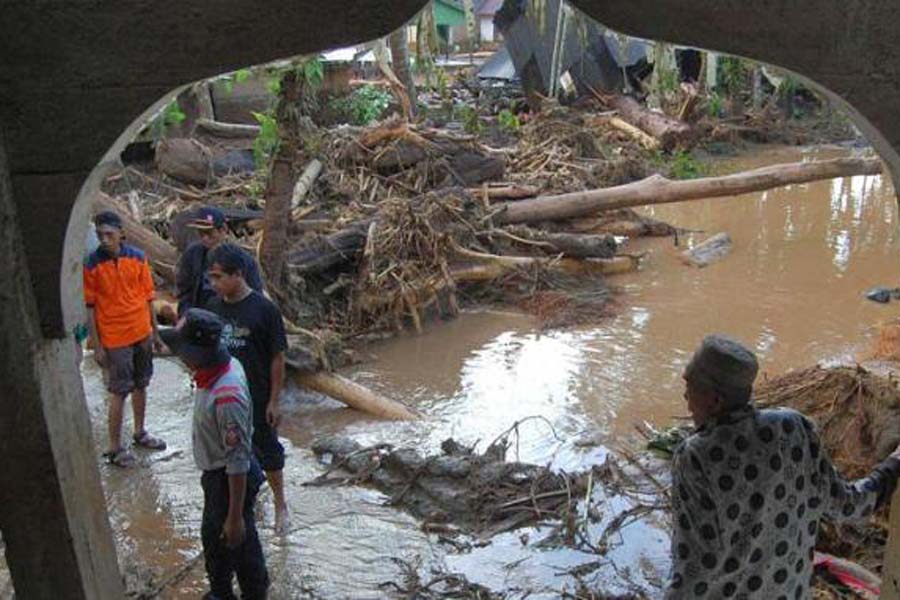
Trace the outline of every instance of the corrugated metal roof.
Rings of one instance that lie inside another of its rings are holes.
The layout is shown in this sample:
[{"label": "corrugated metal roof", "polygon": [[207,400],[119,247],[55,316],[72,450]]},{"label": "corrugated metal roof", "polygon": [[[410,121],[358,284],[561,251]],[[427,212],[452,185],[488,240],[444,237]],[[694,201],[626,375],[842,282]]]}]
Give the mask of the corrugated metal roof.
[{"label": "corrugated metal roof", "polygon": [[486,62],[478,72],[477,76],[482,79],[493,79],[511,81],[517,78],[517,73],[507,47],[504,45]]}]

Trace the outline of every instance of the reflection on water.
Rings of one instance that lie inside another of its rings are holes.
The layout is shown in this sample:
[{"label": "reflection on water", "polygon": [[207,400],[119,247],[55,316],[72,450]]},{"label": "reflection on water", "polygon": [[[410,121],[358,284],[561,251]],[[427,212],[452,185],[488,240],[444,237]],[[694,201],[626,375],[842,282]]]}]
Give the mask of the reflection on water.
[{"label": "reflection on water", "polygon": [[[418,407],[426,417],[415,423],[376,422],[329,401],[293,392],[282,433],[289,442],[285,484],[294,512],[294,531],[283,541],[271,536],[271,499],[264,494],[261,534],[274,580],[272,598],[384,598],[381,582],[399,577],[390,556],[444,565],[490,587],[544,590],[544,597],[558,597],[559,571],[597,558],[574,552],[536,551],[515,533],[501,535],[488,546],[458,555],[421,532],[415,519],[385,506],[381,493],[359,488],[318,488],[301,486],[322,471],[307,449],[314,438],[331,433],[349,434],[364,443],[388,441],[433,452],[447,436],[484,447],[518,420],[540,415],[521,424],[511,452],[526,460],[573,470],[604,459],[604,447],[582,448],[574,442],[585,435],[598,436],[612,447],[630,437],[635,423],[645,420],[664,426],[682,414],[680,373],[691,352],[706,332],[729,332],[755,348],[765,372],[774,373],[818,362],[851,358],[864,348],[875,324],[896,314],[896,308],[864,301],[863,292],[876,284],[896,285],[898,252],[893,191],[881,177],[853,177],[736,197],[647,208],[644,213],[694,232],[679,237],[681,247],[724,230],[734,239],[734,251],[721,262],[700,271],[680,264],[672,239],[634,241],[628,251],[649,253],[641,272],[613,279],[621,289],[619,314],[594,325],[541,333],[526,316],[494,312],[468,314],[454,321],[432,324],[424,335],[406,335],[371,349],[378,358],[347,373],[356,380]],[[149,424],[171,444],[166,454],[144,455],[145,467],[132,472],[101,468],[122,563],[160,582],[178,571],[199,552],[200,490],[190,457],[188,379],[175,363],[159,360],[150,396]],[[658,580],[667,570],[667,536],[662,529],[637,525],[625,529],[610,557],[640,581]],[[783,150],[721,164],[722,172],[793,160],[830,157],[837,152]],[[98,445],[105,439],[103,394],[96,371],[87,364],[84,374]],[[163,598],[196,598],[204,588],[202,565],[196,563]],[[600,581],[617,581],[615,572],[606,567],[599,572]],[[608,517],[616,513],[615,498],[604,505]],[[544,534],[539,530],[530,533],[533,542]]]}]

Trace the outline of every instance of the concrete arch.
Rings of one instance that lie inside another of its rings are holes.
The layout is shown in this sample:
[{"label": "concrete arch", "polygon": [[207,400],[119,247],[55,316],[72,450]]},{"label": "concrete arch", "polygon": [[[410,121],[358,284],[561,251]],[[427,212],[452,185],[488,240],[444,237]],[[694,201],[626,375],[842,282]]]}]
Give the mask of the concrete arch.
[{"label": "concrete arch", "polygon": [[[139,113],[148,112],[147,98],[163,98],[177,86],[239,67],[376,38],[397,28],[424,6],[427,0],[333,0],[329,2],[269,0],[96,0],[92,2],[6,0],[0,24],[0,247],[5,255],[0,267],[0,451],[8,460],[0,474],[0,523],[7,546],[7,559],[21,598],[118,598],[122,596],[83,395],[74,366],[74,350],[65,338],[80,288],[78,265],[89,209],[81,190],[90,190],[113,163]],[[900,35],[900,4],[879,0],[572,0],[577,7],[610,27],[637,36],[711,49],[780,65],[817,83],[849,111],[889,165],[896,185],[900,180]]]}]

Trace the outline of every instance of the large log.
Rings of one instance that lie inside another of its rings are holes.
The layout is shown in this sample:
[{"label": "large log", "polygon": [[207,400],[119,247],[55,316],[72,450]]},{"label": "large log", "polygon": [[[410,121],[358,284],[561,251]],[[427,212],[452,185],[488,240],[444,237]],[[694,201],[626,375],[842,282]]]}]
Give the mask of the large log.
[{"label": "large log", "polygon": [[881,174],[883,168],[880,159],[842,158],[830,160],[776,165],[725,176],[676,181],[657,175],[635,182],[610,188],[527,199],[503,204],[503,212],[495,216],[495,223],[504,224],[552,221],[582,217],[608,210],[709,198],[726,197],[766,190],[772,188],[840,177]]},{"label": "large log", "polygon": [[658,140],[664,150],[670,150],[677,147],[691,145],[695,134],[692,127],[688,124],[661,113],[650,110],[631,97],[627,96],[615,96],[608,99],[609,105],[617,111],[622,119]]},{"label": "large log", "polygon": [[616,253],[618,246],[613,235],[597,234],[558,233],[542,231],[527,227],[519,227],[508,228],[509,233],[526,241],[539,245],[544,252],[551,254],[561,254],[575,258],[612,258]]},{"label": "large log", "polygon": [[206,118],[200,118],[197,122],[197,128],[211,135],[222,138],[252,139],[257,137],[260,132],[260,127],[255,125],[227,123],[216,121]]},{"label": "large log", "polygon": [[154,271],[170,283],[174,282],[175,276],[175,268],[178,258],[178,253],[175,247],[170,244],[150,229],[144,226],[133,217],[125,206],[106,194],[101,192],[95,198],[94,206],[97,211],[106,210],[113,211],[121,217],[123,222],[123,230],[128,243],[134,245],[145,253]]},{"label": "large log", "polygon": [[356,259],[365,245],[368,228],[371,220],[356,223],[345,229],[315,240],[292,252],[287,256],[286,263],[292,273],[303,276],[317,274]]},{"label": "large log", "polygon": [[[639,264],[639,257],[633,256],[617,256],[612,258],[584,259],[563,258],[559,259],[540,257],[496,255],[477,252],[456,246],[454,250],[460,258],[499,267],[498,273],[519,268],[529,268],[535,266],[540,266],[551,271],[579,276],[604,275],[616,274],[636,270]],[[455,275],[451,270],[451,275],[455,280],[457,276],[467,272],[463,267]],[[477,277],[472,280],[484,280]]]},{"label": "large log", "polygon": [[404,405],[380,395],[352,381],[334,373],[321,371],[314,373],[292,372],[292,378],[300,385],[306,388],[323,394],[341,402],[352,408],[380,417],[388,419],[407,420],[414,420],[419,417],[410,409]]},{"label": "large log", "polygon": [[201,185],[205,186],[210,181],[212,174],[212,153],[208,148],[196,140],[181,138],[159,140],[156,149],[156,165],[159,171],[173,178],[186,183]]}]

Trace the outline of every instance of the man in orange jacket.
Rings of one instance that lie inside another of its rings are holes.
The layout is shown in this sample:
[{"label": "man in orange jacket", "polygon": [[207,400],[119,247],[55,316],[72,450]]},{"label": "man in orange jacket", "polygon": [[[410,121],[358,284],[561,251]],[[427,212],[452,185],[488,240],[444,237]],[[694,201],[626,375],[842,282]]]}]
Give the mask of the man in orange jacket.
[{"label": "man in orange jacket", "polygon": [[161,347],[152,305],[154,286],[147,259],[141,251],[124,243],[121,218],[113,212],[106,211],[99,214],[93,219],[101,246],[89,255],[84,265],[84,282],[85,300],[89,315],[89,334],[94,348],[95,358],[104,370],[105,382],[110,395],[108,414],[109,448],[104,455],[111,464],[123,467],[133,466],[136,458],[121,444],[121,435],[124,401],[131,394],[134,420],[134,443],[138,446],[161,451],[166,445],[164,441],[149,434],[145,428],[146,390],[153,373],[153,349]]}]

